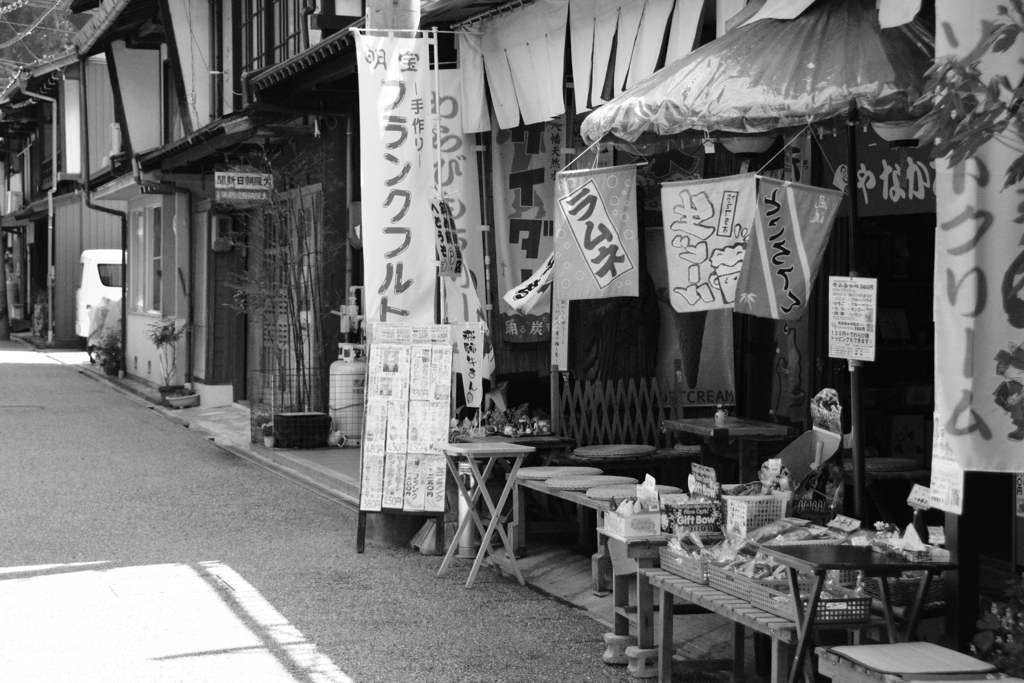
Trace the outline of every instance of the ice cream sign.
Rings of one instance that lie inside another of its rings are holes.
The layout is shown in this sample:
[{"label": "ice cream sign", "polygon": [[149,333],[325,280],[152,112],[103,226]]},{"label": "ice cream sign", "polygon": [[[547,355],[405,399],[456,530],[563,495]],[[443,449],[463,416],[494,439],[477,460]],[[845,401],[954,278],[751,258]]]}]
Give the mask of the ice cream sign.
[{"label": "ice cream sign", "polygon": [[747,174],[716,179],[665,183],[662,187],[662,204],[671,306],[680,313],[731,308],[747,314],[778,319],[795,319],[804,311],[841,196],[834,191]]}]

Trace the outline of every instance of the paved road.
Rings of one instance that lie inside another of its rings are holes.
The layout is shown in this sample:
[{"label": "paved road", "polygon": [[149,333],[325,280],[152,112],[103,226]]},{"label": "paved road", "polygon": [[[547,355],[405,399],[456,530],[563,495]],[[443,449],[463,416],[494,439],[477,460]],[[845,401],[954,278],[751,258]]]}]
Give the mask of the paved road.
[{"label": "paved road", "polygon": [[462,587],[469,567],[461,566],[444,578],[435,577],[440,558],[370,546],[364,555],[354,554],[354,515],[337,504],[228,453],[95,379],[16,343],[0,342],[0,678],[6,683],[160,683],[173,681],[229,683],[465,682],[628,681],[626,670],[601,664],[603,627],[579,612],[485,569],[471,591]]}]

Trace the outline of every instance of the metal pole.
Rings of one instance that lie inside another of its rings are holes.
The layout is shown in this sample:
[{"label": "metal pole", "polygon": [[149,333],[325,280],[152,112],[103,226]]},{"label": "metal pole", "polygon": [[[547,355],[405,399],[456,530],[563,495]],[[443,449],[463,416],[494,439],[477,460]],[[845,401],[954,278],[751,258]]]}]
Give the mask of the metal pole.
[{"label": "metal pole", "polygon": [[[865,494],[866,490],[863,443],[863,409],[861,361],[850,359],[848,362],[850,374],[851,398],[851,445],[853,457],[853,473],[854,515],[863,521],[866,510]],[[848,164],[847,185],[850,201],[850,222],[848,231],[849,267],[849,275],[854,278],[857,274],[856,237],[858,226],[856,127],[859,122],[859,113],[855,103],[851,107],[847,124],[848,136]]]}]

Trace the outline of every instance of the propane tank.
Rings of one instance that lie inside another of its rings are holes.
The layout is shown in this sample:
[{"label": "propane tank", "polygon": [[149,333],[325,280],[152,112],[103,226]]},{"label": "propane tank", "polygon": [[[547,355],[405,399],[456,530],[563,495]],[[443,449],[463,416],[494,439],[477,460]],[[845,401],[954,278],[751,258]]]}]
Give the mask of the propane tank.
[{"label": "propane tank", "polygon": [[341,430],[349,446],[360,443],[363,429],[366,373],[365,346],[356,344],[340,343],[338,360],[334,361],[329,368],[329,413],[333,421],[334,430]]}]

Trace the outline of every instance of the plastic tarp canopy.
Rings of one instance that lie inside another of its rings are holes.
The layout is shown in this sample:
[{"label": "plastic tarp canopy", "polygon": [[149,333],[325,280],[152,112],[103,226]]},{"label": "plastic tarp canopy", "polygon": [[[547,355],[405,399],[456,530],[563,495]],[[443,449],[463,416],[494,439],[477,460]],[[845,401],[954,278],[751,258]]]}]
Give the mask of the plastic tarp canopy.
[{"label": "plastic tarp canopy", "polygon": [[819,0],[794,20],[765,19],[733,30],[679,59],[592,112],[583,123],[582,134],[591,143],[609,134],[634,142],[644,133],[672,135],[694,130],[756,134],[794,127],[844,116],[855,103],[862,121],[896,121],[917,119],[927,112],[928,105],[914,106],[923,90],[925,72],[931,66],[935,39],[920,18],[896,28],[880,29],[874,0]]}]

